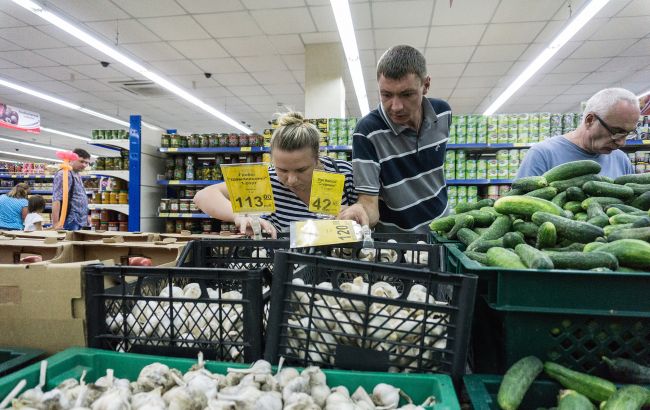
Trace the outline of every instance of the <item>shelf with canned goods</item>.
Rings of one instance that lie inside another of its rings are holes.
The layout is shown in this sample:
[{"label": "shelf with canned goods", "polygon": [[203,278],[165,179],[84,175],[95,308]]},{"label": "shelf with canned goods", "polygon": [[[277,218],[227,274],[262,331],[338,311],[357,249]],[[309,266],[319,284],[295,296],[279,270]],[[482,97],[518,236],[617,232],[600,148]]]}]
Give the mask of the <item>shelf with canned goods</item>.
[{"label": "shelf with canned goods", "polygon": [[197,147],[179,148],[168,148],[160,147],[158,152],[165,153],[175,153],[179,154],[184,153],[190,154],[191,153],[261,153],[270,151],[270,147],[258,146],[251,147],[205,147],[201,148]]},{"label": "shelf with canned goods", "polygon": [[514,179],[450,179],[446,181],[448,185],[482,185],[503,184],[511,184]]},{"label": "shelf with canned goods", "polygon": [[129,170],[92,170],[88,172],[88,176],[93,176],[100,177],[104,176],[109,177],[118,178],[128,182],[129,180]]},{"label": "shelf with canned goods", "polygon": [[[29,193],[30,195],[34,194],[45,195],[51,195],[53,194],[52,190],[30,190]],[[9,190],[11,189],[0,189],[0,194],[6,194],[11,191]]]},{"label": "shelf with canned goods", "polygon": [[[455,143],[451,144],[447,144],[446,149],[451,150],[493,150],[506,149],[529,148],[538,143],[536,142],[532,142],[530,143],[481,143],[459,144]],[[621,147],[622,149],[631,148],[637,148],[641,146],[645,146],[650,145],[650,140],[645,140],[635,139],[626,141],[625,146]]]},{"label": "shelf with canned goods", "polygon": [[18,174],[4,173],[0,173],[0,179],[52,179],[54,178],[54,174],[50,175],[40,174]]},{"label": "shelf with canned goods", "polygon": [[122,213],[128,215],[129,213],[129,205],[127,204],[89,204],[88,207],[89,210],[110,210]]},{"label": "shelf with canned goods", "polygon": [[158,185],[175,185],[182,186],[191,185],[202,186],[218,184],[224,182],[221,180],[157,180]]},{"label": "shelf with canned goods", "polygon": [[204,213],[178,213],[160,212],[158,217],[165,218],[182,218],[203,219],[212,219],[210,216]]}]

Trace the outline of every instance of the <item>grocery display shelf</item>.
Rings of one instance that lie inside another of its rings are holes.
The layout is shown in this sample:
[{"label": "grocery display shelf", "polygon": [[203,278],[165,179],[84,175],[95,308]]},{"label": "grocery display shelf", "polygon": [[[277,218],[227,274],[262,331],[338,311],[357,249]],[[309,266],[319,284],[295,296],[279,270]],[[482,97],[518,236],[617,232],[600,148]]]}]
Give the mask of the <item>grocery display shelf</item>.
[{"label": "grocery display shelf", "polygon": [[158,185],[194,185],[198,186],[200,185],[204,186],[218,184],[224,182],[221,180],[157,180]]},{"label": "grocery display shelf", "polygon": [[121,179],[128,182],[129,180],[129,170],[93,170],[88,172],[88,176],[106,176]]},{"label": "grocery display shelf", "polygon": [[164,213],[160,212],[158,216],[162,218],[182,218],[203,219],[210,219],[212,218],[208,215],[204,213]]},{"label": "grocery display shelf", "polygon": [[129,150],[129,146],[130,144],[129,139],[107,139],[105,140],[92,140],[89,144],[100,147],[113,150],[117,149],[122,150]]},{"label": "grocery display shelf", "polygon": [[128,215],[129,213],[129,205],[127,204],[89,204],[88,206],[89,210],[111,210],[119,212]]},{"label": "grocery display shelf", "polygon": [[[238,153],[259,153],[270,152],[270,147],[262,147],[256,146],[254,147],[209,147],[199,148],[195,147],[187,148],[159,148],[159,152],[164,153]],[[321,146],[319,150],[326,151],[352,151],[352,145],[330,145],[328,146]]]},{"label": "grocery display shelf", "polygon": [[0,173],[0,179],[4,178],[17,179],[53,179],[54,175],[34,174],[18,174],[4,173]]},{"label": "grocery display shelf", "polygon": [[[469,150],[489,150],[508,149],[529,148],[538,143],[534,142],[532,143],[481,143],[461,144],[453,143],[447,144],[446,148],[452,150],[462,149]],[[650,140],[628,140],[622,149],[646,145],[650,145]]]},{"label": "grocery display shelf", "polygon": [[[29,193],[32,194],[51,195],[53,194],[52,190],[30,190]],[[9,190],[11,189],[0,189],[0,194],[6,194],[11,191]]]},{"label": "grocery display shelf", "polygon": [[513,179],[451,179],[447,181],[447,185],[483,185],[504,184],[511,184],[513,181]]}]

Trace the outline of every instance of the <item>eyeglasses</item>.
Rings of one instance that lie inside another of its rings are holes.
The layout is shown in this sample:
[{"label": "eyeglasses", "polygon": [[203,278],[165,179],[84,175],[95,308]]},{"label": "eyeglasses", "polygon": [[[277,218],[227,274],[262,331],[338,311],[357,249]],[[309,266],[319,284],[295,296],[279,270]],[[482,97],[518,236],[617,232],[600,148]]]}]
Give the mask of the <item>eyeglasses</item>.
[{"label": "eyeglasses", "polygon": [[638,134],[636,129],[629,131],[619,128],[612,129],[609,125],[602,120],[596,113],[592,113],[594,116],[607,131],[611,134],[610,138],[614,141],[618,141],[637,138]]}]

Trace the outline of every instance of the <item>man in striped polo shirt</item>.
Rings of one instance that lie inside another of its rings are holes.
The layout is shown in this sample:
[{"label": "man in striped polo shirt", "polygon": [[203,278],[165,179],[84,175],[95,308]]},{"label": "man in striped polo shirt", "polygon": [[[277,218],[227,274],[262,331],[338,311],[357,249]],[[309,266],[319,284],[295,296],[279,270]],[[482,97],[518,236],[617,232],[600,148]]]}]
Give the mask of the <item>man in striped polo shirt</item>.
[{"label": "man in striped polo shirt", "polygon": [[341,213],[340,217],[375,226],[377,232],[428,233],[428,222],[446,213],[447,195],[444,173],[445,152],[451,121],[451,109],[446,101],[425,97],[431,82],[426,70],[426,62],[424,56],[414,48],[406,45],[400,45],[391,48],[382,55],[377,65],[377,77],[381,102],[378,107],[359,121],[353,135],[353,165],[355,186],[358,193],[358,202]]}]

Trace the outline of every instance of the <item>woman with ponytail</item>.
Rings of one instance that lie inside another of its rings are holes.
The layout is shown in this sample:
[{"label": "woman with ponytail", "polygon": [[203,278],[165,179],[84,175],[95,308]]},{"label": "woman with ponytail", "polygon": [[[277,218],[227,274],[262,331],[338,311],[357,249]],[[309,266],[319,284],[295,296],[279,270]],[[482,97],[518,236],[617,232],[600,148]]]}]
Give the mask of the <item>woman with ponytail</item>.
[{"label": "woman with ponytail", "polygon": [[23,226],[23,222],[28,212],[28,202],[27,198],[29,193],[30,187],[25,183],[19,183],[12,188],[7,194],[0,196],[0,230],[22,230]]}]

